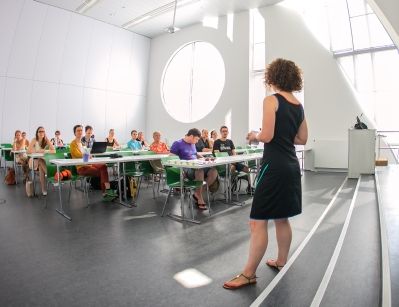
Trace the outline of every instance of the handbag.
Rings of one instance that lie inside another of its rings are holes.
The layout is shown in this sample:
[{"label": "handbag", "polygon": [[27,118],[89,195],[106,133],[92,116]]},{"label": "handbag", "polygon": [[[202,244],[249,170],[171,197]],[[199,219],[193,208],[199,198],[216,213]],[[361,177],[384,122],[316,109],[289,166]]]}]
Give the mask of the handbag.
[{"label": "handbag", "polygon": [[27,180],[25,184],[26,193],[28,197],[33,197],[34,195],[34,191],[33,182],[31,180]]},{"label": "handbag", "polygon": [[15,175],[15,171],[14,168],[9,167],[7,170],[7,173],[4,180],[4,183],[8,185],[15,185],[16,183]]}]

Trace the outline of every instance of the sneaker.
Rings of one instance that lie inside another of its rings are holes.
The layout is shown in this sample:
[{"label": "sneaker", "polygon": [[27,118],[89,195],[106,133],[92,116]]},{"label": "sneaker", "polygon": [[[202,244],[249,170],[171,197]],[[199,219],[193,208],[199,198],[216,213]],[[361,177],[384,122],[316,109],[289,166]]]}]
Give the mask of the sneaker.
[{"label": "sneaker", "polygon": [[45,196],[47,196],[47,191],[42,191],[42,195]]},{"label": "sneaker", "polygon": [[112,200],[118,197],[118,195],[115,190],[108,189],[104,192],[106,193],[103,195],[104,200],[112,199],[110,200]]}]

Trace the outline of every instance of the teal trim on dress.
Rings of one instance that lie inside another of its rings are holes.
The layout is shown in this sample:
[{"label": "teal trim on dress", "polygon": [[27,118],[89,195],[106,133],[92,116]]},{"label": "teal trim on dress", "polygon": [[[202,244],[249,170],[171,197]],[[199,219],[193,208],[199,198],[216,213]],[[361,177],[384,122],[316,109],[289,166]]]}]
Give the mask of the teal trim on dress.
[{"label": "teal trim on dress", "polygon": [[269,165],[270,164],[266,164],[266,165],[262,171],[261,172],[259,177],[257,178],[256,183],[256,188],[258,184],[263,177],[263,176]]}]

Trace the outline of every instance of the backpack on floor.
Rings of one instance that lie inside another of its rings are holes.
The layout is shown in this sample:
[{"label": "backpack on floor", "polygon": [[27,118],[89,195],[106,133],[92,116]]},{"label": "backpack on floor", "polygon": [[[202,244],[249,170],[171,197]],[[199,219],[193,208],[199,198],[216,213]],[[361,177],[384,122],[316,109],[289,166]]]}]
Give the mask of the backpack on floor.
[{"label": "backpack on floor", "polygon": [[8,185],[15,185],[16,183],[15,176],[15,172],[14,168],[10,168],[10,166],[7,170],[7,173],[4,180],[4,183]]}]

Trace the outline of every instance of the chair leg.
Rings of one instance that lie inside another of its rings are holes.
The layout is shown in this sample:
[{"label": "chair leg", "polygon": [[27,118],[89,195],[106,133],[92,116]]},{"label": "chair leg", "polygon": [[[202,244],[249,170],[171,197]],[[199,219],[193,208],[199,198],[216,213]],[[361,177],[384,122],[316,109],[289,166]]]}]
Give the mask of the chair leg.
[{"label": "chair leg", "polygon": [[192,218],[194,221],[194,212],[193,203],[192,192],[191,194],[192,190],[190,188],[189,193],[189,205],[191,213]]},{"label": "chair leg", "polygon": [[89,183],[87,179],[85,179],[84,184],[84,193],[86,197],[87,205],[87,209],[90,205],[89,197],[88,192],[89,194],[88,187]]},{"label": "chair leg", "polygon": [[152,178],[152,186],[153,196],[154,200],[156,198],[155,193],[155,174],[151,174]]},{"label": "chair leg", "polygon": [[207,194],[207,199],[208,205],[209,215],[211,215],[211,204],[209,194],[209,188],[208,184],[206,184]]},{"label": "chair leg", "polygon": [[136,199],[138,199],[139,195],[142,182],[142,176],[141,176],[139,177],[138,178],[138,186],[137,190],[138,188],[137,192]]},{"label": "chair leg", "polygon": [[[44,209],[48,208],[47,207],[47,195],[45,198],[45,202]],[[48,192],[49,188],[49,183],[47,180],[47,185],[46,189]]]},{"label": "chair leg", "polygon": [[72,188],[72,181],[70,181],[70,186],[68,198],[68,203],[70,203],[71,194]]},{"label": "chair leg", "polygon": [[172,189],[169,189],[169,191],[167,197],[165,201],[161,215],[163,218],[164,214],[168,200],[171,193]]}]

